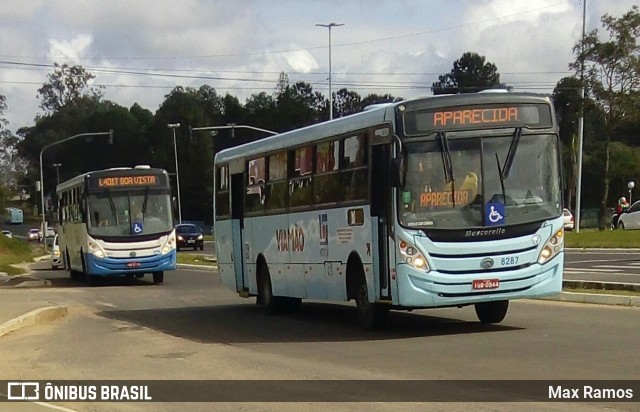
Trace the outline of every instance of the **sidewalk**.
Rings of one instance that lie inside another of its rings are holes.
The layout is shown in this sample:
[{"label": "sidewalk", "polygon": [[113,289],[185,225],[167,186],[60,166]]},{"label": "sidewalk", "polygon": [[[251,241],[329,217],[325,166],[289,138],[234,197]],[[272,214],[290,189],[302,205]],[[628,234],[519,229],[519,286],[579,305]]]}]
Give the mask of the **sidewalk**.
[{"label": "sidewalk", "polygon": [[[24,327],[50,322],[67,316],[68,312],[67,306],[41,300],[34,300],[32,295],[21,289],[26,288],[50,286],[51,282],[47,280],[39,279],[28,272],[23,275],[10,277],[0,271],[0,337]],[[587,293],[565,292],[549,297],[539,299],[564,302],[599,304],[640,307],[640,296],[635,296],[615,294],[606,294],[608,290],[640,292],[640,285],[634,284],[575,281],[564,280],[564,287],[578,290],[582,288],[601,291],[601,293]],[[195,269],[204,267],[196,265],[179,264],[180,267]],[[31,264],[23,264],[24,268],[28,270]],[[213,270],[212,266],[205,266],[204,268]]]}]

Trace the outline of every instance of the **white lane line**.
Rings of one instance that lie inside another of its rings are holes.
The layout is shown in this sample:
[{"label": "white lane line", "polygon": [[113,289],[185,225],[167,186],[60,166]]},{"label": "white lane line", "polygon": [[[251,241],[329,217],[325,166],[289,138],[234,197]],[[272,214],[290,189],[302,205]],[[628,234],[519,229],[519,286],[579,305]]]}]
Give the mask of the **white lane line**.
[{"label": "white lane line", "polygon": [[[595,265],[594,268],[607,268],[624,269],[630,269],[630,267],[625,265]],[[634,268],[632,269],[636,269],[638,268]]]}]

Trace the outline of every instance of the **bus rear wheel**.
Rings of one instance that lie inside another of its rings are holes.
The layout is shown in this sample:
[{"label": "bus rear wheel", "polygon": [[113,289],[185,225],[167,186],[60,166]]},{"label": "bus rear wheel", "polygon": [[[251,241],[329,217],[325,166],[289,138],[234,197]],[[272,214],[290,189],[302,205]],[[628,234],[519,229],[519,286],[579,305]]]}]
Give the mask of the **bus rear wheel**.
[{"label": "bus rear wheel", "polygon": [[482,302],[474,305],[477,316],[480,322],[489,324],[496,323],[500,323],[505,317],[507,313],[509,304],[509,300],[504,300],[500,301]]},{"label": "bus rear wheel", "polygon": [[153,283],[156,284],[162,284],[164,280],[164,273],[163,271],[159,271],[157,272],[153,272],[152,277],[153,275]]},{"label": "bus rear wheel", "polygon": [[367,287],[366,280],[363,278],[356,296],[356,301],[359,323],[364,330],[378,330],[383,328],[386,324],[389,313],[389,309],[387,306],[373,302],[369,302],[368,288]]}]

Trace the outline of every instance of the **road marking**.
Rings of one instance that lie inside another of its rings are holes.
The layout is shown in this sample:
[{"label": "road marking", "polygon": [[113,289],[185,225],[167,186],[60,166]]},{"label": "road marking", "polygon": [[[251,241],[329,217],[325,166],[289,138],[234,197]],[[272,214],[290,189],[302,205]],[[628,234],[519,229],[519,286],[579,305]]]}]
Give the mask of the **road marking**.
[{"label": "road marking", "polygon": [[105,302],[96,302],[96,304],[109,307],[116,308],[117,308],[117,305]]},{"label": "road marking", "polygon": [[596,268],[606,268],[625,269],[629,269],[632,268],[627,265],[623,266],[619,265],[597,265],[593,267]]}]

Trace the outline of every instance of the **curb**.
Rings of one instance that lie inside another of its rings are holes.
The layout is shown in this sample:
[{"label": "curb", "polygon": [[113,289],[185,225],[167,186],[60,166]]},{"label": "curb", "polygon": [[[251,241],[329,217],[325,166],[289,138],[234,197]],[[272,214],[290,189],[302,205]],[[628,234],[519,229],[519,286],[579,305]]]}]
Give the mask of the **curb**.
[{"label": "curb", "polygon": [[68,312],[68,307],[64,306],[50,306],[33,310],[25,314],[8,321],[0,325],[0,337],[22,328],[37,325],[44,324],[61,318],[67,316]]},{"label": "curb", "polygon": [[621,306],[640,307],[640,296],[609,295],[605,294],[578,293],[570,292],[563,292],[559,294],[547,297],[537,298],[540,300],[545,300],[575,303],[581,303],[596,304]]}]

